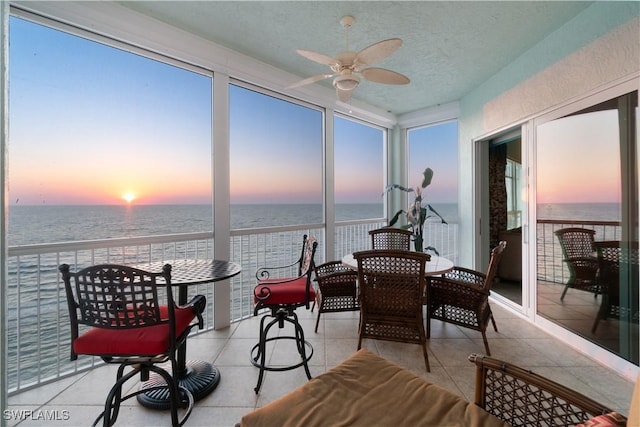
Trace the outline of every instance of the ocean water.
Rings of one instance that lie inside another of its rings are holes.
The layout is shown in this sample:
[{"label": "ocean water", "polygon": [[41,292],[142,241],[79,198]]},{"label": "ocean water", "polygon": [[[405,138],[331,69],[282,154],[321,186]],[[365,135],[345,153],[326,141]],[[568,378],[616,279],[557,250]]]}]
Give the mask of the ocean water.
[{"label": "ocean water", "polygon": [[615,221],[621,221],[621,205],[618,203],[566,203],[562,204],[537,204],[537,219],[554,220]]},{"label": "ocean water", "polygon": [[[9,246],[129,237],[134,237],[197,232],[207,232],[213,229],[212,209],[210,205],[121,205],[81,206],[15,205],[9,207],[8,238]],[[239,229],[323,223],[323,207],[318,204],[275,204],[271,205],[259,204],[243,204],[230,206],[231,229]],[[336,204],[336,221],[343,221],[383,218],[383,204]],[[434,204],[434,208],[449,222],[453,223],[457,221],[457,204]]]}]

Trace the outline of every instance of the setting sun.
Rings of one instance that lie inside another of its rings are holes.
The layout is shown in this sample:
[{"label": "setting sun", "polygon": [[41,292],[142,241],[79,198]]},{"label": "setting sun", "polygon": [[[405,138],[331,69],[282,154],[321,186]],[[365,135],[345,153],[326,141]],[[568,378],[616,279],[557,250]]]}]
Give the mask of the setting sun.
[{"label": "setting sun", "polygon": [[136,195],[132,192],[131,191],[124,193],[122,197],[127,203],[130,203],[136,199]]}]

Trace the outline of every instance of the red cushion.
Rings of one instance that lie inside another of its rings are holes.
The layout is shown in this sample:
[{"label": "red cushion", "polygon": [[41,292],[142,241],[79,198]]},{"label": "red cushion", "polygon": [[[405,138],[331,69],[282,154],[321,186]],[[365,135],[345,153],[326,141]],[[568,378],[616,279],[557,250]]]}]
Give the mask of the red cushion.
[{"label": "red cushion", "polygon": [[627,425],[627,419],[622,415],[616,412],[611,412],[606,414],[602,414],[594,417],[583,423],[578,424],[574,427],[623,427]]},{"label": "red cushion", "polygon": [[[126,329],[93,328],[80,336],[73,343],[73,349],[76,354],[121,356],[128,355],[154,356],[166,352],[170,344],[169,324],[158,325]],[[179,308],[175,309],[176,323],[176,336],[182,334],[189,326],[192,320],[196,317],[191,307]],[[168,306],[160,306],[160,312],[163,319],[168,319]]]},{"label": "red cushion", "polygon": [[[302,277],[290,282],[269,285],[270,282],[279,282],[284,279],[261,280],[254,290],[254,303],[262,302],[265,305],[300,304],[307,303],[306,294],[306,289],[307,277]],[[309,301],[315,300],[315,291],[312,285],[309,288]],[[259,300],[255,295],[262,295],[261,290],[264,289],[264,295],[268,295],[270,290],[271,294],[267,299]]]}]

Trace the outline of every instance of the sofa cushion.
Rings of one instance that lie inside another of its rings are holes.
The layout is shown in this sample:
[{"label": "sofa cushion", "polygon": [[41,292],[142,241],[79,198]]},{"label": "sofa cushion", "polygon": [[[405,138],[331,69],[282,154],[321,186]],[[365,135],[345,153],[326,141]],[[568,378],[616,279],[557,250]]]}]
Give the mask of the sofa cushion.
[{"label": "sofa cushion", "polygon": [[339,365],[284,396],[244,416],[241,422],[241,427],[266,426],[358,426],[463,426],[504,427],[508,425],[479,407],[407,370],[396,365],[366,350],[362,349]]}]

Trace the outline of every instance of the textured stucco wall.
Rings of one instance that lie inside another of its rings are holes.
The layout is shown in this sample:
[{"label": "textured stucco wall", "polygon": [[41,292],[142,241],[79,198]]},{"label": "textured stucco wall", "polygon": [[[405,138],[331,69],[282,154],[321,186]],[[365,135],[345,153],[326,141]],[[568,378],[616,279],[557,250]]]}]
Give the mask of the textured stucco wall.
[{"label": "textured stucco wall", "polygon": [[571,99],[605,84],[630,75],[640,69],[640,17],[636,17],[593,42],[552,65],[530,78],[486,103],[483,108],[483,131],[487,132],[518,121],[543,110]]},{"label": "textured stucco wall", "polygon": [[[508,127],[561,103],[626,76],[640,71],[640,2],[596,2],[591,6],[466,96],[460,101],[459,144],[459,185],[460,233],[462,241],[472,242],[474,233],[474,139]],[[460,261],[461,265],[474,266],[473,245],[460,245]]]}]

